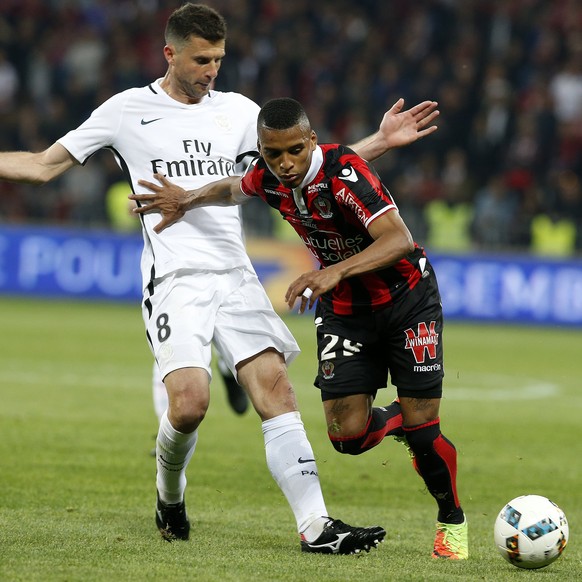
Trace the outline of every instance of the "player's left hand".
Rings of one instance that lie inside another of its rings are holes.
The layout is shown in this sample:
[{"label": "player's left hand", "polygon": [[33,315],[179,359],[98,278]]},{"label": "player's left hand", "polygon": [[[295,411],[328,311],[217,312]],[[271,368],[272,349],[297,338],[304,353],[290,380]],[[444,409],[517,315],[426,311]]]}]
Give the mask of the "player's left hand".
[{"label": "player's left hand", "polygon": [[132,194],[128,198],[142,204],[133,209],[134,213],[139,214],[160,213],[162,217],[161,221],[153,228],[157,234],[183,217],[186,211],[185,207],[186,201],[187,191],[179,186],[171,182],[164,176],[160,174],[154,174],[154,178],[161,184],[157,184],[144,180],[139,180],[138,183],[142,186],[152,191],[152,194]]},{"label": "player's left hand", "polygon": [[404,103],[404,99],[400,98],[384,115],[380,124],[378,132],[386,142],[387,149],[407,145],[416,141],[432,133],[437,130],[437,126],[432,124],[440,113],[437,108],[438,103],[434,101],[424,101],[407,110],[403,111]]},{"label": "player's left hand", "polygon": [[285,296],[285,300],[289,308],[292,309],[297,299],[300,298],[300,303],[298,313],[302,314],[307,308],[311,309],[319,297],[323,294],[336,286],[341,279],[332,266],[318,271],[310,271],[303,274],[290,284]]}]

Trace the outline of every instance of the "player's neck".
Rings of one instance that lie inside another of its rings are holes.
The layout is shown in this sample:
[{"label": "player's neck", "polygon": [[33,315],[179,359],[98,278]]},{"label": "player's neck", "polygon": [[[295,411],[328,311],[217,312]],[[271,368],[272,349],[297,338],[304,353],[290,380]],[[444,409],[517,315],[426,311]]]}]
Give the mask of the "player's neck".
[{"label": "player's neck", "polygon": [[180,91],[172,81],[171,75],[167,72],[163,79],[160,81],[159,85],[164,91],[168,96],[177,101],[184,104],[196,104],[201,102],[202,98],[198,99],[194,99],[188,96],[182,91]]}]

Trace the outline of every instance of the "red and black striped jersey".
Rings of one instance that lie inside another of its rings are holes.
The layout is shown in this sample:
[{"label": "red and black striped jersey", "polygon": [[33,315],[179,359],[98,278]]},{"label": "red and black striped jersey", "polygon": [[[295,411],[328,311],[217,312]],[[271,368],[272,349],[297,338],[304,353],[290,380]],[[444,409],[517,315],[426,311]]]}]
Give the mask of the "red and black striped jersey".
[{"label": "red and black striped jersey", "polygon": [[[368,231],[368,225],[376,218],[386,212],[398,209],[388,190],[382,183],[373,167],[347,147],[336,144],[322,144],[318,146],[321,153],[314,152],[312,164],[308,177],[316,170],[315,178],[302,187],[291,190],[282,185],[270,171],[262,158],[251,165],[242,179],[241,191],[248,196],[258,196],[280,212],[281,216],[295,229],[303,242],[320,263],[322,268],[339,262],[363,250],[374,241]],[[425,254],[415,243],[415,251],[395,264],[384,269],[344,279],[335,288],[321,297],[338,315],[346,315],[378,309],[387,306],[416,285],[422,275],[417,261]],[[320,163],[319,169],[312,166]]]}]

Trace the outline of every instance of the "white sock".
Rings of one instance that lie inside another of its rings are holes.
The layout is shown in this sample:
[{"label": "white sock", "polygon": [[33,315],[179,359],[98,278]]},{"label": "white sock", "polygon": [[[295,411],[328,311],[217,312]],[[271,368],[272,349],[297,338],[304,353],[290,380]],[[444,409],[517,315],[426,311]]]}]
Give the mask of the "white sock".
[{"label": "white sock", "polygon": [[284,494],[295,516],[298,531],[304,535],[308,541],[312,541],[318,537],[328,520],[327,513],[312,449],[307,437],[299,412],[290,412],[278,416],[262,423],[265,445],[267,462],[270,472]]},{"label": "white sock", "polygon": [[195,450],[198,436],[197,430],[192,433],[185,434],[175,430],[168,419],[167,412],[164,412],[161,418],[156,444],[156,455],[157,471],[156,484],[161,499],[164,503],[171,504],[180,503],[183,499],[186,486],[186,468]]}]

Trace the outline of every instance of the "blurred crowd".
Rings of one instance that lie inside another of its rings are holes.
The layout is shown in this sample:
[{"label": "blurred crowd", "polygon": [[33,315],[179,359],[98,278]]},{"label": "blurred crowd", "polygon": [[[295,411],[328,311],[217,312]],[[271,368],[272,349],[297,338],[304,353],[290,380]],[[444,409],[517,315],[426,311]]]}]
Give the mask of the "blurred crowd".
[{"label": "blurred crowd", "polygon": [[[439,101],[439,131],[409,147],[388,153],[374,164],[394,196],[416,240],[435,250],[457,251],[506,249],[565,256],[582,252],[582,1],[576,0],[261,0],[207,0],[223,14],[229,25],[226,56],[216,88],[242,92],[260,104],[274,96],[291,96],[304,103],[321,142],[351,143],[376,130],[384,112],[401,96],[408,106],[427,99]],[[182,3],[177,0],[0,0],[0,150],[40,150],[80,123],[107,97],[128,87],[147,84],[165,73],[163,31],[167,15]],[[44,187],[0,183],[0,221],[55,223],[89,227],[116,226],[120,206],[112,202],[122,176],[110,153],[100,152],[85,164]],[[262,206],[244,214],[248,235],[278,236],[278,221]]]}]

